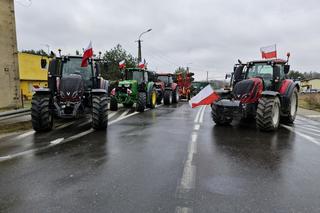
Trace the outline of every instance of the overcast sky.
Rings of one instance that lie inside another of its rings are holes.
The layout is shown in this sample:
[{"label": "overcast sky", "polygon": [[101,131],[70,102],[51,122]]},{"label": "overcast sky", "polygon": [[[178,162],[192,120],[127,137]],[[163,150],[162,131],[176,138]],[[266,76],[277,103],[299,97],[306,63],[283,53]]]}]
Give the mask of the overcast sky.
[{"label": "overcast sky", "polygon": [[142,37],[142,57],[146,59],[150,68],[159,71],[172,71],[179,66],[189,66],[196,74],[196,79],[205,79],[208,70],[210,79],[224,78],[225,73],[231,73],[234,64],[238,58],[244,61],[261,58],[260,47],[273,44],[277,44],[278,56],[284,58],[287,51],[291,51],[291,69],[303,71],[320,71],[320,1],[316,0],[301,1],[297,0],[240,0],[136,0],[30,0],[15,0],[15,6],[18,46],[19,50],[26,49],[46,49],[45,44],[49,44],[51,50],[56,51],[60,48],[66,53],[74,54],[76,49],[80,50],[88,45],[89,41],[92,40],[94,52],[109,50],[119,43],[128,51],[137,57],[137,39],[140,33],[150,28],[153,30]]}]

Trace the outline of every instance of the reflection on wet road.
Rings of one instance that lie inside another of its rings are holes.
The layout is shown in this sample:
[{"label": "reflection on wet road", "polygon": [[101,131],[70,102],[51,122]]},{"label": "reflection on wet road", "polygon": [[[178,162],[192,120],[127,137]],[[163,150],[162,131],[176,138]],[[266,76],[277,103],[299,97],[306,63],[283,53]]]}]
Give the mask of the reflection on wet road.
[{"label": "reflection on wet road", "polygon": [[254,122],[235,122],[230,126],[221,127],[215,126],[210,117],[210,107],[202,107],[192,110],[185,102],[177,105],[163,106],[141,113],[135,113],[131,110],[122,109],[116,113],[109,113],[110,125],[106,132],[90,130],[90,122],[87,118],[61,125],[51,132],[40,134],[29,131],[19,135],[5,137],[0,139],[0,212],[320,212],[320,139],[320,122],[298,116],[294,126],[282,126],[277,132],[265,133],[256,130]]}]

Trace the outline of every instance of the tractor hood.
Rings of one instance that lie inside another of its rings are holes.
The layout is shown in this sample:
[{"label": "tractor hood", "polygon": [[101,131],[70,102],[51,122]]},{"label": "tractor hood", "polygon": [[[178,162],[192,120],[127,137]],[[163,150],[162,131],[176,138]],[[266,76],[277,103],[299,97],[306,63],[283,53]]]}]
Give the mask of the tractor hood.
[{"label": "tractor hood", "polygon": [[137,81],[135,80],[123,80],[125,81],[120,81],[118,84],[119,87],[130,87],[134,84],[137,84]]},{"label": "tractor hood", "polygon": [[254,103],[260,98],[263,88],[263,81],[259,78],[252,78],[244,80],[243,80],[237,83],[236,84],[233,90],[233,94],[236,100],[240,100],[243,103]]},{"label": "tractor hood", "polygon": [[69,76],[68,76],[61,78],[60,87],[60,96],[62,100],[71,101],[71,100],[75,101],[79,100],[82,96],[84,91],[84,83],[82,77],[79,75],[71,75]]}]

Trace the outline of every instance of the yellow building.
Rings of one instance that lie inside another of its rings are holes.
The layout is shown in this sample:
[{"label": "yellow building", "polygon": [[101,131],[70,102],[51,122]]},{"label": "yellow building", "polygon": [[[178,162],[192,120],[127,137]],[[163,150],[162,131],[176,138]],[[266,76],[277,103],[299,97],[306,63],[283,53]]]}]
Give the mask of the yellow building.
[{"label": "yellow building", "polygon": [[47,67],[49,63],[49,58],[44,56],[35,55],[27,53],[18,53],[19,72],[20,78],[20,86],[22,94],[25,100],[29,100],[32,98],[33,92],[33,88],[36,87],[47,87],[47,68],[43,69],[41,67],[41,59],[47,59]]},{"label": "yellow building", "polygon": [[320,78],[312,78],[314,79],[305,80],[301,81],[301,87],[304,89],[302,90],[315,89],[320,89]]}]

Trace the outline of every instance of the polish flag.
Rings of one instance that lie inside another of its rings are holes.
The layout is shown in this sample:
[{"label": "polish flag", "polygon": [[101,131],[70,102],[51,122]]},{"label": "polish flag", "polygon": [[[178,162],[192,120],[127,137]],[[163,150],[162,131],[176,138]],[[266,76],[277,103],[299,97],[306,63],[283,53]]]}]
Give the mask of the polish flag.
[{"label": "polish flag", "polygon": [[263,59],[276,58],[277,58],[277,56],[276,45],[272,45],[268,46],[260,48],[260,49],[262,56]]},{"label": "polish flag", "polygon": [[145,68],[145,64],[143,62],[139,62],[138,67],[142,69]]},{"label": "polish flag", "polygon": [[209,105],[213,103],[215,101],[219,99],[219,95],[214,91],[210,85],[207,85],[206,87],[202,89],[199,93],[190,100],[189,103],[192,108],[194,108],[201,105]]},{"label": "polish flag", "polygon": [[119,62],[119,69],[124,69],[126,67],[125,60],[123,60]]},{"label": "polish flag", "polygon": [[88,64],[87,60],[93,56],[92,42],[90,41],[89,45],[88,46],[84,51],[82,60],[81,65],[81,67],[87,67],[88,65]]}]

